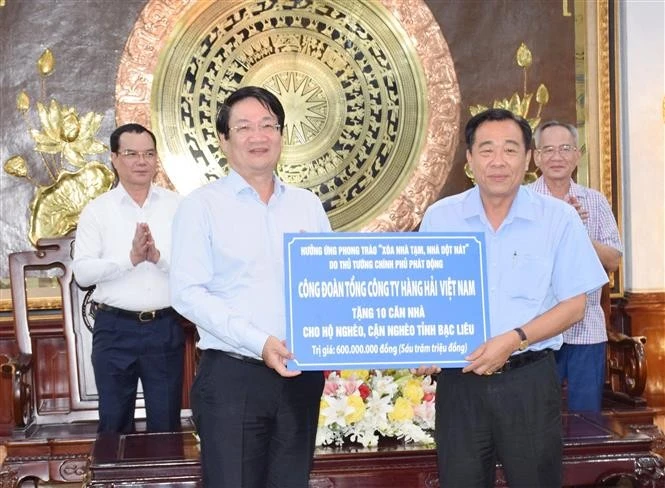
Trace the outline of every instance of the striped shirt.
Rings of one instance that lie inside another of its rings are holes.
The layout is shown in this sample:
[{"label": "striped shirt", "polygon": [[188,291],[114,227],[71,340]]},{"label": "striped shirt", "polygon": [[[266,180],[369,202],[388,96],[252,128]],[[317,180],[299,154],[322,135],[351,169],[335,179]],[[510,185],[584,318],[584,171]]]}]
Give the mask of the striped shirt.
[{"label": "striped shirt", "polygon": [[[617,225],[610,206],[604,195],[597,191],[578,184],[571,179],[570,186],[567,196],[576,198],[588,213],[588,217],[584,224],[591,239],[613,248],[623,254],[623,247],[621,242]],[[600,304],[601,294],[601,288],[588,294],[584,318],[563,333],[564,343],[573,344],[595,344],[607,341],[606,322],[605,316]],[[543,194],[552,195],[542,176],[529,185],[533,190]]]}]

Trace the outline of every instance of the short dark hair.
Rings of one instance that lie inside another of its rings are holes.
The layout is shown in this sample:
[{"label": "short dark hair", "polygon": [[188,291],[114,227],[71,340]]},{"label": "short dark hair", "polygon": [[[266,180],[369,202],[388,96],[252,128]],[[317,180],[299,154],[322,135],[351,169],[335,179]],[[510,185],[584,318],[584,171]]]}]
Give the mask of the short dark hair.
[{"label": "short dark hair", "polygon": [[218,133],[224,135],[225,139],[228,139],[229,133],[229,124],[230,112],[233,105],[247,98],[255,98],[264,106],[277,116],[277,122],[280,127],[280,133],[283,132],[285,116],[284,108],[278,98],[271,92],[262,87],[252,86],[247,86],[238,89],[227,97],[217,113],[216,124],[216,129]]},{"label": "short dark hair", "polygon": [[114,130],[110,137],[110,148],[112,152],[117,154],[119,149],[120,137],[123,133],[136,133],[140,134],[145,132],[149,134],[152,139],[156,148],[156,139],[154,134],[149,130],[143,126],[139,124],[135,123],[129,123],[120,126]]},{"label": "short dark hair", "polygon": [[531,149],[532,139],[532,130],[528,122],[523,118],[506,109],[496,108],[492,108],[477,114],[468,121],[465,130],[465,136],[467,148],[470,153],[475,140],[475,133],[479,126],[484,122],[493,121],[512,120],[518,125],[522,132],[525,148],[525,152]]}]

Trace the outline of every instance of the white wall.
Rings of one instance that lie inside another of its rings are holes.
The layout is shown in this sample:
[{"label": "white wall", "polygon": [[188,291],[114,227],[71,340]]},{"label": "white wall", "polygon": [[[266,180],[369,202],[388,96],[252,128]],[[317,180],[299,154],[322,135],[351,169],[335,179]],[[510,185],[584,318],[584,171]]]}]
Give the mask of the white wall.
[{"label": "white wall", "polygon": [[625,280],[625,290],[633,292],[665,291],[665,0],[621,0],[619,4],[619,22],[621,128],[624,202],[624,236],[626,252],[624,258]]}]

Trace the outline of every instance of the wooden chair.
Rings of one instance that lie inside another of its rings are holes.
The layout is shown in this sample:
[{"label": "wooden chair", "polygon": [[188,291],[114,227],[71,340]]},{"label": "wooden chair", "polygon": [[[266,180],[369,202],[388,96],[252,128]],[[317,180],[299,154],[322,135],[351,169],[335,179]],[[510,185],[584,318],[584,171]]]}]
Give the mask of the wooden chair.
[{"label": "wooden chair", "polygon": [[[36,250],[13,253],[9,257],[9,263],[17,353],[2,365],[2,382],[11,381],[13,397],[10,405],[0,405],[0,410],[4,416],[10,408],[14,426],[10,436],[4,443],[7,454],[3,467],[5,476],[15,476],[20,484],[29,486],[38,485],[41,481],[82,483],[86,472],[87,458],[95,438],[98,415],[98,400],[90,358],[94,318],[91,314],[91,289],[81,289],[74,280],[72,266],[74,235],[62,238],[40,239]],[[35,270],[55,274],[60,288],[61,316],[37,311],[29,311],[25,279],[27,274]],[[183,393],[183,429],[190,427],[189,393],[195,370],[195,328],[184,323],[187,336]],[[136,405],[136,419],[145,418],[144,400],[139,392]],[[143,424],[139,421],[137,428],[141,429]]]},{"label": "wooden chair", "polygon": [[[16,341],[18,346],[18,356],[15,362],[16,374],[14,413],[17,427],[27,427],[32,424],[57,423],[67,423],[84,420],[91,421],[98,419],[98,405],[96,395],[90,388],[90,372],[86,371],[85,344],[91,341],[90,332],[85,325],[83,301],[87,290],[80,289],[73,279],[71,267],[74,237],[70,236],[64,238],[42,239],[38,242],[37,250],[12,253],[9,257],[9,265]],[[33,353],[34,342],[28,308],[25,277],[32,270],[56,272],[61,298],[62,330],[44,331],[43,336],[54,336],[38,347],[38,354]]]},{"label": "wooden chair", "polygon": [[605,313],[608,342],[606,353],[606,372],[605,397],[608,403],[623,405],[630,407],[646,407],[646,401],[641,396],[645,390],[647,378],[647,366],[645,346],[647,338],[643,336],[630,336],[616,330],[613,326],[611,318],[611,305],[609,285],[605,285],[602,290],[601,297],[601,305]]},{"label": "wooden chair", "polygon": [[[14,388],[14,416],[17,427],[25,427],[31,424],[48,424],[98,420],[98,399],[90,357],[94,322],[90,299],[93,289],[81,289],[73,278],[72,270],[74,237],[40,239],[36,250],[13,253],[9,256],[9,264],[16,340],[19,354],[10,361],[8,368],[13,368]],[[29,316],[25,279],[30,270],[56,271],[60,289],[62,318],[59,324],[50,323],[42,329],[37,324],[37,317]],[[189,403],[189,388],[194,375],[195,362],[194,329],[190,324],[187,328],[187,345],[185,361],[185,378],[183,405],[187,410]],[[136,419],[145,418],[145,408],[142,393],[138,393],[136,407]]]}]

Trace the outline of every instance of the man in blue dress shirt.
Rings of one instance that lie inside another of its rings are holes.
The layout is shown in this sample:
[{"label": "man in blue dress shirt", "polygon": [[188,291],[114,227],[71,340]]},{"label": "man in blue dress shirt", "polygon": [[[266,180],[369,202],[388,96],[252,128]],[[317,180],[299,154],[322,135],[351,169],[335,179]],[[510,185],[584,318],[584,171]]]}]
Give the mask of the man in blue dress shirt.
[{"label": "man in blue dress shirt", "polygon": [[[583,317],[587,293],[600,288],[607,278],[580,219],[572,206],[521,186],[531,155],[531,128],[525,120],[504,109],[490,109],[473,117],[466,126],[467,159],[476,181],[474,188],[435,203],[425,212],[420,231],[484,232],[486,242],[490,338],[466,358],[469,362],[465,368],[442,370],[438,377],[436,400],[436,436],[440,482],[442,487],[494,487],[496,461],[502,462],[508,485],[512,488],[559,488],[562,484],[562,450],[561,391],[553,353],[562,343],[562,332]],[[422,367],[419,372],[434,372],[436,368]]]},{"label": "man in blue dress shirt", "polygon": [[252,86],[239,89],[228,97],[217,115],[216,126],[221,146],[230,167],[229,175],[194,191],[180,205],[173,224],[171,291],[174,308],[197,326],[202,353],[191,396],[194,419],[200,437],[204,486],[219,488],[307,488],[313,457],[320,402],[324,383],[323,373],[290,371],[285,365],[292,355],[285,345],[286,329],[283,266],[283,234],[297,232],[331,232],[330,224],[319,198],[309,191],[284,184],[274,172],[281,153],[285,114],[279,100],[268,90]]}]

